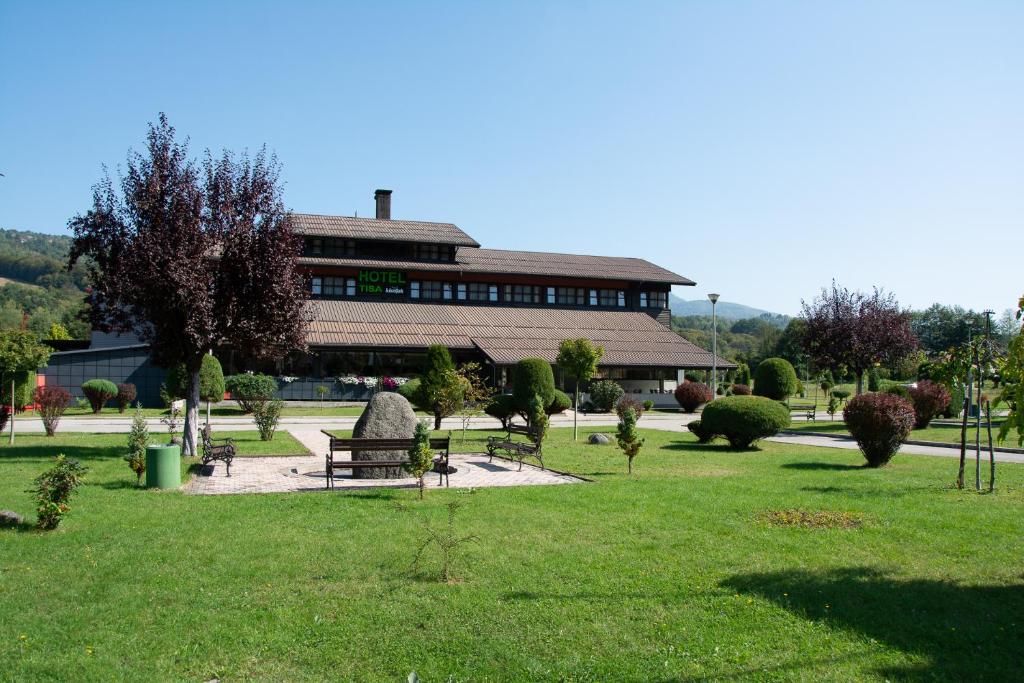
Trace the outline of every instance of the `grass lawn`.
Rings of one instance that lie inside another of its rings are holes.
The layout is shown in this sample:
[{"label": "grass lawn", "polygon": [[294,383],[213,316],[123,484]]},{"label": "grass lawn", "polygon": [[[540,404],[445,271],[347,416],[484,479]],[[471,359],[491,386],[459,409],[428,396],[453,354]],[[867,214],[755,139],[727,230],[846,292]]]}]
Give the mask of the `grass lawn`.
[{"label": "grass lawn", "polygon": [[[214,438],[234,438],[238,456],[295,456],[310,455],[309,450],[304,446],[289,433],[283,430],[276,430],[272,441],[261,441],[258,431],[252,430],[248,431],[227,431],[214,433]],[[115,444],[124,441],[123,435]]]},{"label": "grass lawn", "polygon": [[[288,417],[309,416],[324,416],[328,417],[347,416],[359,416],[363,410],[363,406],[327,406],[323,408],[307,406],[286,406],[282,411],[282,416]],[[104,418],[121,417],[130,419],[134,413],[134,409],[119,413],[116,407],[106,407],[98,414],[94,414],[91,409],[72,406],[66,410],[65,416],[80,418],[84,417],[97,418]],[[239,407],[212,407],[210,416],[217,417],[244,417],[248,416]],[[169,411],[164,408],[143,408],[142,413],[144,417],[154,418],[166,416]],[[200,418],[205,417],[205,403],[200,411]]]},{"label": "grass lawn", "polygon": [[[121,438],[102,436],[21,437],[15,447],[0,446],[0,506],[28,513],[33,506],[25,490],[57,451],[79,458],[91,471],[64,524],[55,532],[0,530],[0,669],[9,680],[402,680],[414,669],[424,681],[454,680],[674,681],[719,678],[742,680],[1010,680],[1019,676],[1024,655],[1024,466],[1002,465],[995,496],[951,490],[956,460],[899,455],[887,469],[865,470],[858,452],[764,443],[763,450],[739,453],[698,445],[690,434],[645,431],[647,442],[627,477],[624,458],[614,446],[572,445],[570,429],[552,429],[544,451],[550,467],[586,475],[595,483],[562,486],[429,491],[423,503],[409,490],[202,497],[137,489],[120,453]],[[476,535],[455,568],[460,580],[450,585],[436,581],[436,564],[409,568],[426,518],[441,524],[449,500],[464,504],[457,516],[458,533]],[[852,528],[777,527],[768,520],[819,519],[810,515],[766,514],[795,508],[851,523]],[[479,449],[487,433],[476,433],[466,450]]]},{"label": "grass lawn", "polygon": [[[950,443],[959,443],[961,435],[961,424],[934,423],[923,429],[916,429],[911,432],[909,439]],[[833,433],[849,436],[849,431],[839,415],[835,421],[823,420],[811,422],[796,421],[791,423],[789,429],[793,431],[804,431]],[[1002,445],[998,441],[998,431],[1004,420],[993,418],[992,426],[993,438],[997,445],[1012,447],[1018,446],[1016,429],[1011,429]],[[968,444],[974,444],[977,430],[973,419],[968,424]],[[987,444],[987,429],[983,421],[981,429],[981,440],[983,444]]]}]

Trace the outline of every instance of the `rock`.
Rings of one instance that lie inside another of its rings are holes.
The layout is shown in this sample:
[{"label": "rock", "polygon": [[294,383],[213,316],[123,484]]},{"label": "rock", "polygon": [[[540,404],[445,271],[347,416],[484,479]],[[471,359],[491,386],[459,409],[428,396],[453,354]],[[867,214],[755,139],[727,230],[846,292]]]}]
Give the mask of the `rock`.
[{"label": "rock", "polygon": [[[354,427],[353,438],[412,438],[417,420],[411,405],[403,396],[393,392],[379,392],[371,399]],[[407,477],[411,476],[399,467],[358,469],[353,472],[354,478],[364,478],[375,479]],[[353,451],[352,460],[408,460],[408,451]]]},{"label": "rock", "polygon": [[23,517],[19,514],[13,511],[4,509],[6,510],[0,510],[0,528],[9,527],[16,527],[22,525],[24,522]]},{"label": "rock", "polygon": [[588,443],[592,444],[601,445],[606,445],[611,443],[611,440],[608,435],[601,433],[592,433],[588,438]]}]

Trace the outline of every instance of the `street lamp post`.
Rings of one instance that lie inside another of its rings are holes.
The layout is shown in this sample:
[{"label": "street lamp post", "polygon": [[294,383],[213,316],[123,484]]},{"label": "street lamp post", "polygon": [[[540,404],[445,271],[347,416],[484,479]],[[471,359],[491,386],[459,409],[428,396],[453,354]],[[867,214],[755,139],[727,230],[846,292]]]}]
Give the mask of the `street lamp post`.
[{"label": "street lamp post", "polygon": [[717,393],[717,332],[716,309],[716,305],[720,295],[716,293],[709,293],[708,297],[712,304],[712,325],[713,329],[712,361],[712,380],[711,384],[712,400],[715,400]]}]

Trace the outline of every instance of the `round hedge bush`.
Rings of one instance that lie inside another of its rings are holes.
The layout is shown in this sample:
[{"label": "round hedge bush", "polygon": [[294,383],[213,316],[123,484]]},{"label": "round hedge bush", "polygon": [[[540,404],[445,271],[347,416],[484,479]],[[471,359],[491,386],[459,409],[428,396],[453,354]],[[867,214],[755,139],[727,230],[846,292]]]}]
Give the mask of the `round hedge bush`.
[{"label": "round hedge bush", "polygon": [[692,422],[688,423],[687,427],[689,431],[695,435],[700,443],[705,444],[710,443],[716,436],[714,433],[710,432],[704,428],[700,420],[697,420]]},{"label": "round hedge bush", "polygon": [[514,397],[509,394],[498,394],[493,396],[483,410],[486,414],[501,421],[503,427],[507,427],[509,420],[513,417],[516,412],[516,405]]},{"label": "round hedge bush", "polygon": [[627,408],[632,408],[637,420],[641,418],[645,410],[643,403],[629,395],[625,395],[616,403],[615,408],[616,412],[620,420],[622,420]]},{"label": "round hedge bush", "polygon": [[947,409],[950,403],[951,397],[950,393],[943,385],[927,380],[918,381],[916,387],[909,388],[909,396],[915,412],[915,429],[921,429],[926,428],[934,417]]},{"label": "round hedge bush", "polygon": [[761,396],[781,401],[798,392],[799,383],[793,365],[783,358],[768,358],[761,362],[756,369],[754,379],[753,395]]},{"label": "round hedge bush", "polygon": [[[278,388],[277,382],[273,377],[263,374],[255,374],[244,373],[229,376],[225,378],[225,388],[237,402],[244,412],[252,414],[255,404],[271,399]],[[167,382],[169,391],[174,395],[170,375]]]},{"label": "round hedge bush", "polygon": [[706,385],[702,383],[688,381],[678,386],[674,392],[674,396],[684,412],[691,413],[695,412],[700,406],[712,400],[712,394],[710,388]]},{"label": "round hedge bush", "polygon": [[569,396],[565,393],[556,389],[554,392],[554,398],[551,403],[547,406],[546,413],[549,415],[559,414],[572,407],[572,402]]},{"label": "round hedge bush", "polygon": [[527,411],[534,396],[539,396],[543,405],[548,407],[555,399],[555,388],[553,372],[551,366],[546,360],[539,358],[526,358],[519,361],[513,369],[513,395],[517,409],[521,411]]},{"label": "round hedge bush", "polygon": [[788,409],[782,404],[769,398],[756,396],[733,396],[716,400],[705,406],[701,418],[701,429],[710,434],[725,436],[733,449],[742,449],[750,447],[757,440],[774,435],[789,425],[790,417]]},{"label": "round hedge bush", "polygon": [[596,410],[603,412],[610,412],[619,400],[624,394],[622,387],[617,383],[611,380],[600,380],[602,381],[593,382],[590,387],[590,400]]},{"label": "round hedge bush", "polygon": [[419,408],[415,399],[418,394],[421,383],[420,378],[411,378],[397,388],[397,393],[406,399],[413,405]]},{"label": "round hedge bush", "polygon": [[915,423],[915,415],[912,403],[901,397],[886,393],[867,393],[852,398],[845,407],[843,413],[845,423],[858,444],[870,467],[879,467],[888,463],[910,433]]},{"label": "round hedge bush", "polygon": [[732,384],[732,389],[733,395],[737,395],[746,396],[751,395],[751,389],[747,384]]},{"label": "round hedge bush", "polygon": [[909,389],[907,387],[900,385],[893,385],[886,389],[885,393],[901,397],[909,401],[912,401]]},{"label": "round hedge bush", "polygon": [[82,392],[89,401],[94,414],[99,413],[107,402],[116,396],[118,392],[117,385],[110,381],[105,379],[93,379],[87,381],[81,385]]}]

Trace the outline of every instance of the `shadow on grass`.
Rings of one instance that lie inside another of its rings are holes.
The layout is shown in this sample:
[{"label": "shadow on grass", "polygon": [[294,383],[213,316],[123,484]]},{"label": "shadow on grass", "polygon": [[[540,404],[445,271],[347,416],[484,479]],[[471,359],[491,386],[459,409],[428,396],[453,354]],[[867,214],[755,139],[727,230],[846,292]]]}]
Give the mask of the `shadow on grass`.
[{"label": "shadow on grass", "polygon": [[102,446],[72,445],[55,441],[53,444],[45,443],[41,444],[19,445],[16,441],[15,445],[4,445],[0,450],[0,460],[7,461],[40,462],[50,461],[59,454],[64,454],[67,458],[82,461],[106,459],[119,455],[123,448]]},{"label": "shadow on grass", "polygon": [[759,596],[804,618],[821,622],[831,627],[852,630],[910,654],[924,656],[930,661],[920,666],[880,670],[878,675],[900,680],[1012,680],[1019,674],[1024,644],[1024,582],[1012,585],[970,586],[928,579],[902,580],[868,567],[852,567],[826,571],[787,570],[775,572],[738,574],[721,582],[721,586],[733,591]]},{"label": "shadow on grass", "polygon": [[785,463],[780,466],[785,469],[808,470],[831,470],[836,471],[859,470],[867,469],[865,465],[855,465],[836,463],[810,462],[794,462],[792,463]]},{"label": "shadow on grass", "polygon": [[694,451],[735,454],[740,453],[760,452],[762,449],[755,445],[749,448],[743,449],[734,449],[726,443],[720,442],[714,442],[706,444],[702,444],[698,442],[673,442],[659,447],[663,450]]}]

